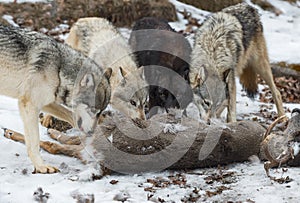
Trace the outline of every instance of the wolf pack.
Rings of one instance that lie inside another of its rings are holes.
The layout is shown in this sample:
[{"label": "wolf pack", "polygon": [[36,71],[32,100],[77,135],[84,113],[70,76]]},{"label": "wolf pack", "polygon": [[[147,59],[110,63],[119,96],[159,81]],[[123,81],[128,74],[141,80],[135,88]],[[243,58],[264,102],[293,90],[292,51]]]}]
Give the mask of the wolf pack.
[{"label": "wolf pack", "polygon": [[45,164],[39,152],[39,114],[42,110],[50,115],[67,122],[87,135],[91,135],[99,120],[101,113],[108,108],[115,110],[134,120],[138,119],[145,120],[156,114],[163,112],[168,112],[170,108],[182,109],[183,114],[192,103],[197,107],[199,118],[207,122],[214,118],[220,118],[225,108],[227,108],[227,122],[237,122],[236,97],[236,87],[235,78],[238,77],[248,96],[252,98],[256,95],[258,87],[258,75],[264,80],[271,90],[273,98],[277,108],[278,116],[285,114],[280,93],[275,86],[269,62],[262,24],[257,10],[246,3],[241,3],[224,9],[209,16],[196,32],[193,47],[181,33],[177,33],[166,21],[148,16],[135,22],[128,42],[115,27],[107,19],[92,17],[79,19],[72,27],[65,43],[60,43],[43,34],[25,29],[0,25],[0,94],[17,99],[21,117],[23,121],[25,141],[28,155],[33,164],[36,173],[54,173],[59,170],[55,167]]}]

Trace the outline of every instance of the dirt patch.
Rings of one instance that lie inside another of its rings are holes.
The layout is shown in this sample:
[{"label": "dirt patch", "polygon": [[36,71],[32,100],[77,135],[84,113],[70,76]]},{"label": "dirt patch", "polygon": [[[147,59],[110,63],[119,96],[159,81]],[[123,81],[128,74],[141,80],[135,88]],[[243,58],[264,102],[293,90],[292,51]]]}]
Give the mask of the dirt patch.
[{"label": "dirt patch", "polygon": [[176,7],[167,0],[154,1],[148,0],[136,0],[132,1],[108,0],[58,0],[48,3],[0,3],[0,16],[5,14],[13,16],[13,20],[22,27],[29,27],[34,30],[39,30],[42,28],[51,29],[63,23],[68,24],[70,27],[78,18],[87,17],[103,17],[109,19],[115,26],[121,26],[130,27],[135,20],[147,16],[151,16],[165,19],[169,21],[173,21],[177,20]]}]

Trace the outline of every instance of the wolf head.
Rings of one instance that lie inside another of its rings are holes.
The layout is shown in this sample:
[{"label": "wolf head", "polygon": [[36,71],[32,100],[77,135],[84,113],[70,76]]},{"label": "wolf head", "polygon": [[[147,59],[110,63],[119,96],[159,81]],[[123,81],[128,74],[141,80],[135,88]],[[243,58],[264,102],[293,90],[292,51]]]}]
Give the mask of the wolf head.
[{"label": "wolf head", "polygon": [[227,79],[220,78],[218,74],[211,71],[208,73],[205,67],[197,69],[199,71],[193,71],[194,75],[190,75],[191,82],[191,86],[195,95],[194,98],[195,102],[199,108],[205,111],[205,112],[202,111],[201,117],[205,119],[214,118],[219,117],[224,109],[228,104],[228,86],[226,82]]},{"label": "wolf head", "polygon": [[92,72],[88,72],[84,74],[79,80],[79,85],[75,88],[73,96],[74,103],[73,107],[75,124],[77,128],[88,134],[92,133],[99,117],[101,113],[107,106],[110,100],[111,92],[111,88],[109,82],[112,73],[112,69],[108,68],[100,78]]},{"label": "wolf head", "polygon": [[121,81],[115,89],[112,94],[111,103],[112,107],[117,110],[124,113],[124,114],[133,119],[139,119],[146,120],[145,112],[145,108],[146,102],[148,98],[148,92],[147,87],[148,85],[144,77],[144,68],[142,67],[130,73],[126,73],[122,68],[119,68],[119,73],[123,79]]},{"label": "wolf head", "polygon": [[225,83],[221,80],[220,80],[218,76],[213,75],[205,80],[199,89],[199,94],[202,100],[202,104],[206,112],[207,118],[214,118],[219,117],[222,112],[227,105],[228,105],[227,94],[227,87]]}]

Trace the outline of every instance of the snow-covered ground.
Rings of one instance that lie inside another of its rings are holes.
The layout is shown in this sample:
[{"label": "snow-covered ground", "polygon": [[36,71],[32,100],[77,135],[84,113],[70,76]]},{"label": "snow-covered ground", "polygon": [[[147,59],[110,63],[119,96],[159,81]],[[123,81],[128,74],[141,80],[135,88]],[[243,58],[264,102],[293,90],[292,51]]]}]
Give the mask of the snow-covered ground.
[{"label": "snow-covered ground", "polygon": [[271,2],[278,8],[284,12],[284,14],[279,16],[275,16],[274,14],[269,14],[269,12],[262,12],[262,19],[265,32],[265,36],[267,40],[267,44],[269,52],[270,60],[273,62],[285,61],[289,63],[300,63],[299,45],[300,41],[299,37],[300,35],[300,6],[299,8],[300,3],[298,1],[298,7],[294,6],[293,8],[287,1],[276,1]]},{"label": "snow-covered ground", "polygon": [[[294,180],[289,183],[279,184],[268,179],[265,174],[262,163],[241,163],[227,166],[225,171],[234,173],[227,185],[216,181],[210,184],[206,183],[204,178],[220,171],[216,168],[194,170],[183,174],[186,178],[185,186],[172,184],[164,188],[156,188],[156,192],[145,191],[145,188],[151,187],[152,183],[147,183],[147,179],[168,179],[168,176],[181,173],[168,171],[153,173],[130,175],[111,175],[92,182],[84,182],[71,180],[73,175],[87,168],[76,159],[63,156],[53,155],[41,151],[43,158],[51,165],[68,167],[62,167],[61,173],[48,175],[36,174],[31,174],[32,165],[26,153],[25,145],[12,141],[0,136],[1,161],[0,166],[0,202],[34,202],[33,193],[39,187],[50,194],[49,202],[75,202],[71,194],[94,194],[96,202],[113,202],[116,196],[123,196],[128,197],[127,202],[163,202],[178,202],[189,197],[200,195],[199,202],[225,202],[229,201],[236,202],[300,202],[299,183],[300,168],[291,168],[282,176],[288,176]],[[284,61],[291,63],[300,63],[299,49],[300,45],[300,7],[279,0],[269,0],[284,12],[281,16],[276,16],[272,13],[260,10],[264,27],[271,62]],[[5,127],[23,133],[23,125],[19,113],[16,100],[2,96],[0,96],[0,127]],[[238,116],[258,112],[260,103],[257,98],[253,101],[242,95],[241,87],[237,81],[238,86],[237,105]],[[185,9],[193,14],[195,18],[204,19],[208,13],[174,0],[170,0],[180,10]],[[183,29],[186,22],[179,13],[179,21],[170,24],[177,29]],[[45,128],[41,127],[41,140],[49,139]],[[218,190],[221,186],[225,186],[221,194],[209,195]],[[283,104],[289,108],[300,107],[300,104]],[[281,169],[276,174],[279,178],[282,174]],[[111,184],[111,180],[117,180],[117,184]],[[122,33],[126,34],[126,29],[122,29]]]}]

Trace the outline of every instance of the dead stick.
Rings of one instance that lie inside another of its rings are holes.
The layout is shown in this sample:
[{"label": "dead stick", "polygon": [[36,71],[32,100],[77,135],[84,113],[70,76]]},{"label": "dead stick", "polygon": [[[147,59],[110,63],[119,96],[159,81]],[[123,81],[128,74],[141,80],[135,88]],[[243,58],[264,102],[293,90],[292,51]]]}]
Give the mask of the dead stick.
[{"label": "dead stick", "polygon": [[[69,156],[74,157],[81,159],[80,152],[83,148],[83,146],[81,145],[73,145],[59,144],[48,141],[40,141],[40,147],[49,153],[54,154],[61,154]],[[23,143],[25,143],[25,139],[23,134],[7,129],[4,129],[4,136],[9,139]]]}]

